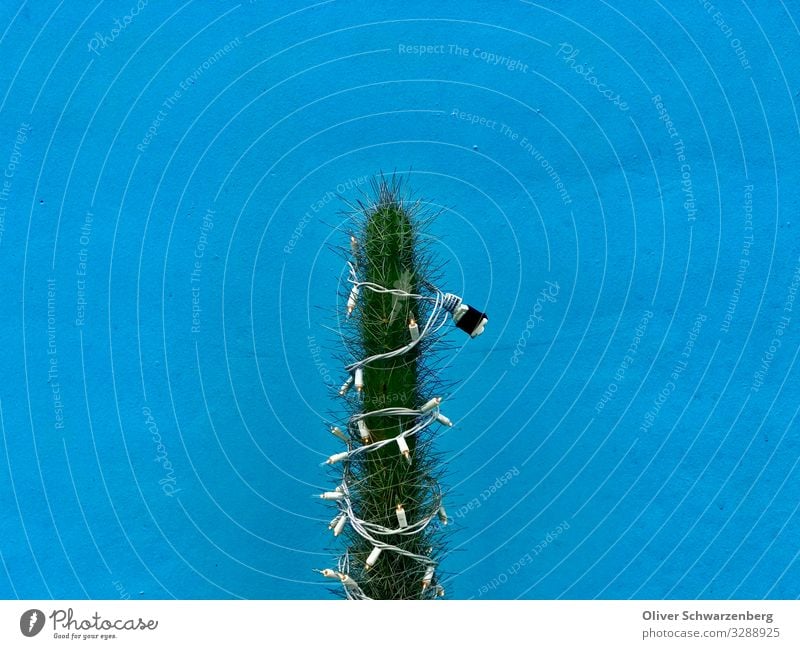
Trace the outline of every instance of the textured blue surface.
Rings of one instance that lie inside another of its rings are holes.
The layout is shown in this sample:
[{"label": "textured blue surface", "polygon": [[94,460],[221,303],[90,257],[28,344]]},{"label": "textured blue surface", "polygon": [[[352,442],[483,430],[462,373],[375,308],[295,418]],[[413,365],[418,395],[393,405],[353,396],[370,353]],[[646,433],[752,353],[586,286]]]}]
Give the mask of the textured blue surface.
[{"label": "textured blue surface", "polygon": [[350,199],[377,170],[404,170],[419,195],[446,209],[433,228],[450,289],[492,316],[485,336],[469,343],[453,331],[457,352],[443,367],[444,379],[463,379],[444,410],[458,424],[438,442],[449,461],[450,544],[448,594],[458,598],[794,598],[800,595],[798,429],[798,230],[800,12],[796,2],[608,2],[486,2],[342,2],[142,3],[3,2],[0,6],[0,168],[0,275],[2,282],[0,500],[0,596],[30,598],[330,598],[311,568],[332,565],[328,510],[309,496],[327,486],[320,462],[337,447],[322,422],[332,405],[325,389],[343,378],[327,326],[342,274],[337,191]]}]

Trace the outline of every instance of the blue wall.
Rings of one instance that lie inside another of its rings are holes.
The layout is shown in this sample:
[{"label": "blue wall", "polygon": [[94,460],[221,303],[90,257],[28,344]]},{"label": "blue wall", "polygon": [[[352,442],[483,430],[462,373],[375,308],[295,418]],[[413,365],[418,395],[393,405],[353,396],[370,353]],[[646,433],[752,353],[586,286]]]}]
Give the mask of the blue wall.
[{"label": "blue wall", "polygon": [[338,194],[352,200],[378,170],[403,170],[418,194],[444,211],[431,230],[449,289],[492,316],[485,336],[470,342],[454,331],[442,378],[462,380],[445,402],[456,427],[442,434],[437,447],[448,456],[449,595],[459,598],[793,598],[799,595],[798,349],[800,246],[797,242],[800,16],[794,3],[610,3],[487,2],[190,2],[178,4],[127,1],[111,3],[4,2],[0,8],[0,76],[0,276],[3,280],[0,427],[0,596],[28,598],[332,598],[312,568],[329,566],[338,547],[325,527],[331,512],[309,496],[330,484],[319,463],[337,447],[323,422],[335,407],[326,390],[343,378],[330,325],[344,269],[332,246],[344,244]]}]

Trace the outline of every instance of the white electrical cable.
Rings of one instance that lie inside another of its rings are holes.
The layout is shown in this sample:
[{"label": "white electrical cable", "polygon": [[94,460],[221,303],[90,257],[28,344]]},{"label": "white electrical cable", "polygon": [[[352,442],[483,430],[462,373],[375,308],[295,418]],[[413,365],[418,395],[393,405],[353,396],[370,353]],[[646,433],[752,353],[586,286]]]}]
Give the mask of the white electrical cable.
[{"label": "white electrical cable", "polygon": [[[355,447],[348,443],[348,450],[332,455],[325,464],[343,464],[343,479],[335,492],[322,493],[321,498],[335,501],[340,513],[330,526],[336,532],[341,532],[345,522],[373,548],[364,567],[366,571],[375,564],[381,552],[390,551],[410,558],[425,566],[421,589],[422,593],[431,585],[437,562],[429,556],[413,553],[376,537],[406,537],[421,534],[434,519],[438,518],[441,525],[443,510],[441,489],[434,479],[427,478],[430,495],[424,500],[429,503],[424,513],[415,512],[417,520],[409,520],[404,509],[397,528],[390,528],[359,518],[353,506],[348,481],[350,460],[394,443],[410,458],[405,438],[419,434],[434,423],[453,425],[440,412],[441,397],[434,397],[417,409],[394,407],[352,414],[347,428],[353,433],[357,432],[363,445]],[[424,324],[416,324],[407,344],[397,349],[365,358],[346,366],[349,377],[339,394],[343,397],[352,384],[357,388],[363,387],[363,368],[374,362],[403,355],[422,342],[427,337],[437,333],[447,322],[447,317],[462,300],[458,296],[443,293],[428,283],[424,282],[434,293],[432,297],[397,289],[389,289],[372,282],[362,282],[358,280],[356,264],[348,262],[350,273],[349,281],[352,285],[348,302],[348,314],[353,311],[356,299],[362,289],[395,296],[425,301],[433,304]],[[395,437],[373,442],[366,423],[367,417],[410,417],[414,424]],[[347,599],[370,599],[350,575],[350,555],[347,551],[338,561],[338,571],[320,571],[323,575],[341,580]]]},{"label": "white electrical cable", "polygon": [[[390,358],[405,354],[422,341],[426,335],[434,334],[447,324],[449,311],[446,307],[448,299],[452,294],[445,294],[435,288],[435,298],[405,291],[401,289],[387,289],[375,283],[358,281],[355,265],[348,261],[350,269],[350,277],[348,281],[356,288],[366,288],[378,293],[386,293],[401,297],[423,300],[433,302],[430,314],[416,338],[412,336],[408,344],[392,351],[374,355],[348,365],[345,369],[351,373],[357,369],[379,360]],[[456,299],[460,302],[460,298],[452,295]]]}]

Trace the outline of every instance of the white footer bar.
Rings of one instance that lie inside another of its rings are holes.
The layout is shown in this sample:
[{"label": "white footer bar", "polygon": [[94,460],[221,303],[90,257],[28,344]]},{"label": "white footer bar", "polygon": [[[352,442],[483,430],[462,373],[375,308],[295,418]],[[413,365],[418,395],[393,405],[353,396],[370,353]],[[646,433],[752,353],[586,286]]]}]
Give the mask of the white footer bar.
[{"label": "white footer bar", "polygon": [[800,602],[789,601],[479,601],[373,602],[319,601],[0,601],[0,647],[73,646],[147,647],[222,646],[226,649],[241,649],[251,647],[321,647],[374,646],[386,649],[430,646],[493,647],[529,647],[533,649],[569,647],[694,647],[767,648],[800,647]]}]

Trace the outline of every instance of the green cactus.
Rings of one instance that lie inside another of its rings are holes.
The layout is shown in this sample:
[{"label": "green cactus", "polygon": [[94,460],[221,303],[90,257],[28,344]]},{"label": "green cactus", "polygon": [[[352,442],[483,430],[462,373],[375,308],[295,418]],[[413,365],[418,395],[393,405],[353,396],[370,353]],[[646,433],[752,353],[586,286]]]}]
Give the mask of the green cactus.
[{"label": "green cactus", "polygon": [[[443,551],[441,524],[446,521],[441,506],[436,465],[431,448],[433,426],[404,437],[408,447],[406,455],[396,439],[421,421],[419,415],[385,413],[369,414],[389,408],[417,410],[433,395],[426,392],[432,386],[430,373],[421,371],[422,356],[426,356],[437,335],[433,333],[395,357],[376,359],[363,366],[363,386],[357,384],[345,396],[349,420],[348,449],[363,447],[365,430],[353,421],[360,417],[369,432],[369,445],[386,440],[386,445],[346,458],[342,475],[354,515],[360,521],[396,532],[384,535],[371,529],[370,540],[357,530],[349,516],[344,531],[349,549],[339,563],[339,570],[322,572],[342,579],[348,597],[379,599],[427,599],[443,594],[433,570]],[[355,204],[355,230],[352,237],[351,267],[359,281],[397,291],[393,293],[360,288],[357,302],[344,328],[350,332],[349,351],[355,359],[365,359],[407,347],[411,341],[410,322],[426,322],[433,309],[438,309],[437,319],[446,314],[433,300],[413,298],[432,285],[423,272],[431,267],[420,240],[421,203],[406,200],[399,180],[380,177],[372,184],[373,195],[366,201]],[[430,521],[414,534],[399,534],[398,505],[402,508],[409,525]],[[375,547],[373,540],[391,547],[383,550],[370,568],[366,564]]]},{"label": "green cactus", "polygon": [[[385,287],[399,288],[417,294],[418,286],[415,259],[415,234],[409,214],[393,192],[385,184],[380,186],[378,203],[368,215],[363,236],[363,263],[366,280]],[[395,445],[390,444],[368,455],[362,470],[358,501],[362,508],[362,517],[388,527],[397,527],[396,504],[402,504],[409,520],[419,514],[417,504],[423,502],[425,488],[423,463],[416,452],[416,438],[408,438],[411,465]],[[409,341],[408,324],[414,305],[410,299],[366,290],[362,297],[359,322],[365,357],[382,354],[403,346]],[[380,360],[364,368],[363,411],[368,412],[390,407],[415,408],[418,404],[418,345],[402,356]],[[408,557],[394,553],[382,553],[362,587],[369,597],[381,599],[415,599],[420,596],[424,567]],[[374,416],[365,420],[374,441],[393,438],[402,433],[409,417]],[[358,534],[351,536],[351,556],[364,561],[372,548]],[[419,536],[412,536],[397,545],[416,554],[428,552]]]}]

